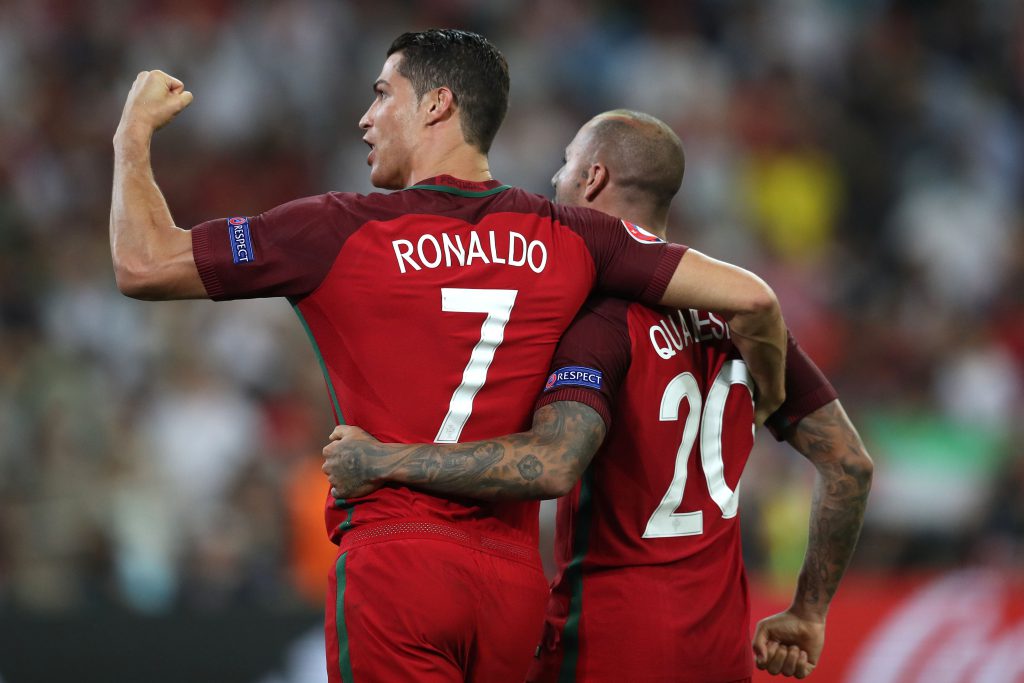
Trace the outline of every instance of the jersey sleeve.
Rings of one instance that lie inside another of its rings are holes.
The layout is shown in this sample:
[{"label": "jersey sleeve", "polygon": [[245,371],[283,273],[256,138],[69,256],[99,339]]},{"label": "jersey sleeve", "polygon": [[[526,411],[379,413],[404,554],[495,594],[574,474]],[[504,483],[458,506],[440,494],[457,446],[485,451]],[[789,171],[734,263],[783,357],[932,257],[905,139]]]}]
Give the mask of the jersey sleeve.
[{"label": "jersey sleeve", "polygon": [[659,303],[687,247],[682,245],[668,243],[634,224],[587,208],[558,206],[556,210],[562,223],[574,230],[584,241],[594,261],[596,272],[596,290],[608,295],[652,305]]},{"label": "jersey sleeve", "polygon": [[192,228],[193,255],[201,278],[210,298],[220,300],[283,296],[298,298],[310,293],[323,281],[346,238],[356,227],[347,206],[349,199],[347,195],[332,193],[292,201],[253,217],[236,217],[207,221]]},{"label": "jersey sleeve", "polygon": [[785,440],[790,429],[806,416],[838,398],[837,392],[821,371],[799,345],[793,336],[789,333],[787,343],[787,352],[785,374],[785,383],[786,399],[780,408],[767,419],[765,424],[777,441]]},{"label": "jersey sleeve", "polygon": [[610,427],[611,407],[615,396],[625,377],[631,362],[631,348],[627,315],[629,302],[601,297],[593,297],[586,302],[573,322],[561,338],[551,365],[551,372],[535,408],[559,401],[573,401],[583,403],[593,408]]}]

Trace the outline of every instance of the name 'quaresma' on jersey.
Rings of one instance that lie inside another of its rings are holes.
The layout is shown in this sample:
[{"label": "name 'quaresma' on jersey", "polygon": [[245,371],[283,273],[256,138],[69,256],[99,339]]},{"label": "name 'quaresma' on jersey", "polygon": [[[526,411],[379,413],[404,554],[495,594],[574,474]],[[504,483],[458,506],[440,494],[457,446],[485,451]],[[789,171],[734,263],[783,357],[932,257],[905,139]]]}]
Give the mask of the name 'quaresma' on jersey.
[{"label": "name 'quaresma' on jersey", "polygon": [[[612,429],[590,468],[590,488],[600,491],[601,504],[591,505],[587,520],[589,543],[582,565],[588,569],[675,562],[703,552],[732,527],[737,514],[739,479],[753,443],[753,381],[732,341],[727,323],[713,313],[691,310],[659,310],[607,299],[595,308],[608,324],[618,317],[623,345],[629,344],[628,370],[619,376],[605,370]],[[561,521],[578,525],[579,500],[575,506],[563,504]],[[565,565],[578,553],[562,546],[560,561]],[[597,354],[590,334],[588,344]],[[686,544],[672,541],[686,537]]]},{"label": "name 'quaresma' on jersey", "polygon": [[[685,247],[641,242],[617,220],[594,211],[557,206],[544,198],[493,182],[475,183],[442,176],[397,193],[364,195],[331,193],[286,204],[256,217],[209,221],[193,229],[194,254],[211,299],[285,295],[293,302],[316,347],[337,416],[363,428],[382,441],[411,443],[473,441],[520,431],[529,425],[534,398],[542,386],[557,340],[593,287],[648,301],[660,299]],[[536,556],[537,504],[528,501],[491,504],[445,498],[402,487],[386,487],[360,500],[328,501],[328,529],[344,545],[381,539],[382,527],[368,528],[387,521],[389,535],[430,535],[479,544],[482,537],[519,543],[531,557]]]},{"label": "name 'quaresma' on jersey", "polygon": [[[606,298],[585,309],[560,345],[555,362],[595,367],[606,381],[601,391],[589,391],[591,406],[608,405],[611,429],[580,484],[558,504],[556,557],[558,569],[548,611],[545,643],[534,680],[659,680],[667,672],[687,673],[687,681],[732,681],[750,675],[749,648],[743,637],[749,621],[737,518],[739,479],[753,443],[753,382],[731,339],[727,323],[710,312],[686,310],[657,310]],[[699,652],[685,650],[688,639]],[[558,399],[557,390],[541,401]],[[582,343],[572,344],[578,333]]]},{"label": "name 'quaresma' on jersey", "polygon": [[[753,382],[723,319],[707,311],[654,309],[622,301],[596,297],[590,300],[565,334],[556,353],[549,387],[537,405],[563,400],[580,401],[596,409],[610,425],[609,433],[578,486],[558,504],[556,538],[557,573],[546,616],[545,637],[530,681],[618,681],[679,680],[694,683],[717,683],[745,680],[753,673],[749,639],[749,598],[742,558],[738,509],[741,476],[754,441]],[[791,337],[787,355],[787,402],[769,421],[778,438],[784,429],[835,397],[835,392]],[[588,384],[560,378],[561,367],[596,380]]]}]

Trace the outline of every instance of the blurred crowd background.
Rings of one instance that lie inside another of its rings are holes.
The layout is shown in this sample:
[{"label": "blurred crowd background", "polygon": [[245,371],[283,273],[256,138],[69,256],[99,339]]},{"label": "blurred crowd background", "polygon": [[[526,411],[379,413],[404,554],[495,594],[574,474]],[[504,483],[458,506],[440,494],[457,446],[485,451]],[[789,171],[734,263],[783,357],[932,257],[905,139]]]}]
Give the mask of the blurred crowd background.
[{"label": "blurred crowd background", "polygon": [[[156,67],[182,78],[195,97],[193,106],[156,136],[155,174],[181,227],[219,216],[255,214],[292,198],[334,190],[371,192],[358,123],[391,40],[403,31],[436,26],[466,27],[490,36],[511,62],[512,107],[491,154],[495,177],[544,194],[577,127],[599,111],[626,106],[662,117],[682,136],[687,154],[686,179],[674,206],[671,238],[757,271],[778,291],[790,328],[835,384],[876,461],[875,485],[854,571],[884,575],[980,565],[1024,569],[1024,139],[1024,8],[1009,0],[542,1],[126,0],[7,0],[0,13],[0,609],[52,614],[109,606],[149,614],[250,606],[318,605],[333,551],[322,530],[321,448],[333,426],[322,377],[300,324],[285,301],[142,303],[121,297],[114,285],[107,239],[113,133],[135,73]],[[742,513],[750,569],[770,584],[790,592],[803,552],[813,467],[762,434],[743,480]]]}]

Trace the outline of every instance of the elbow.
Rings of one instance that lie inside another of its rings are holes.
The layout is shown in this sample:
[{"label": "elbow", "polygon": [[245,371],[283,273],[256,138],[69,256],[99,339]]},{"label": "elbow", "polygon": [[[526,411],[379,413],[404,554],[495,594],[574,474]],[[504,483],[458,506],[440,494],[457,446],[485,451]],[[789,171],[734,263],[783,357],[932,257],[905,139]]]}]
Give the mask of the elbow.
[{"label": "elbow", "polygon": [[527,497],[538,500],[556,499],[566,495],[572,491],[582,474],[573,467],[566,469],[544,467],[543,473],[528,484],[528,492]]},{"label": "elbow", "polygon": [[567,468],[544,475],[541,485],[543,499],[560,498],[572,492],[581,478],[590,461],[596,446],[587,452],[586,457],[577,457]]},{"label": "elbow", "polygon": [[116,285],[120,293],[130,298],[142,299],[145,290],[144,283],[145,281],[144,274],[138,267],[134,267],[126,263],[115,258],[113,262]]},{"label": "elbow", "polygon": [[543,486],[543,499],[553,499],[562,497],[570,493],[574,487],[579,478],[565,475],[554,477],[549,477]]},{"label": "elbow", "polygon": [[764,325],[769,320],[781,319],[781,306],[775,293],[769,285],[752,273],[748,273],[742,288],[738,288],[738,292],[734,299],[730,317],[730,326],[741,329],[748,328],[756,328]]},{"label": "elbow", "polygon": [[756,283],[750,289],[746,297],[745,306],[745,312],[759,317],[766,316],[775,316],[781,313],[780,305],[777,297],[774,291],[760,278],[756,278]]},{"label": "elbow", "polygon": [[870,491],[873,477],[874,464],[872,459],[863,448],[858,448],[852,450],[847,456],[843,458],[841,465],[845,474],[853,478],[856,483],[859,490],[865,494]]},{"label": "elbow", "polygon": [[126,297],[143,300],[155,300],[152,284],[152,269],[145,266],[145,264],[119,259],[115,256],[113,262],[116,285],[119,291]]},{"label": "elbow", "polygon": [[534,426],[531,433],[529,454],[518,465],[520,474],[525,477],[536,474],[532,482],[534,497],[542,499],[558,498],[570,493],[583,475],[602,442],[606,431],[605,422],[596,410],[587,405],[571,401],[558,401],[542,407],[534,414]]}]

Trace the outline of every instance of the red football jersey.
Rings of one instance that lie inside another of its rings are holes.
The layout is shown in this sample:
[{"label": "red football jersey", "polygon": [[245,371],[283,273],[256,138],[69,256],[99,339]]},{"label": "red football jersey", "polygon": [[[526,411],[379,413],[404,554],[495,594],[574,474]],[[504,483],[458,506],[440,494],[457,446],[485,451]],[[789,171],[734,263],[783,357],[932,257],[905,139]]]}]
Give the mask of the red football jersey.
[{"label": "red football jersey", "polygon": [[[536,394],[543,384],[557,341],[593,287],[648,301],[659,300],[686,247],[640,241],[619,221],[594,211],[559,206],[541,197],[494,182],[472,183],[442,175],[397,193],[364,195],[334,193],[298,200],[256,216],[206,222],[193,228],[193,251],[210,298],[225,299],[265,296],[288,296],[305,324],[320,359],[337,417],[362,427],[382,441],[411,443],[473,441],[521,431],[529,426]],[[332,538],[346,548],[385,537],[440,536],[457,542],[500,548],[534,558],[537,540],[537,503],[529,502],[486,503],[445,498],[393,485],[358,500],[327,500],[327,523]]]},{"label": "red football jersey", "polygon": [[[698,683],[722,683],[752,676],[747,586],[742,559],[738,513],[739,481],[753,442],[753,382],[731,339],[727,323],[715,314],[701,311],[657,310],[617,300],[597,299],[588,303],[561,341],[540,405],[560,400],[580,401],[594,407],[611,424],[607,438],[578,486],[558,504],[556,539],[557,574],[552,590],[543,645],[533,681],[618,681],[677,680]],[[787,366],[787,387],[792,396],[771,420],[781,429],[835,398],[833,389],[791,338]]]}]

